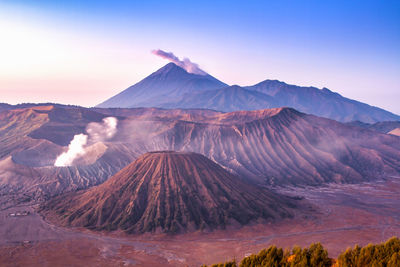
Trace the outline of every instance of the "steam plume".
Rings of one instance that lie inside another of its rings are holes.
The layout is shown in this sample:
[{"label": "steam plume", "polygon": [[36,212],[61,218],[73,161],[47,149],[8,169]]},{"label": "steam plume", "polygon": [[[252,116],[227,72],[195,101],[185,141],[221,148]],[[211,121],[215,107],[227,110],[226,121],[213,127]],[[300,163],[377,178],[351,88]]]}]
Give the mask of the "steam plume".
[{"label": "steam plume", "polygon": [[153,54],[159,56],[172,62],[184,69],[188,72],[190,73],[202,75],[207,75],[207,73],[199,68],[198,64],[191,62],[189,58],[185,58],[181,60],[171,52],[166,52],[160,49],[158,49],[152,51]]},{"label": "steam plume", "polygon": [[79,156],[84,155],[85,151],[84,147],[87,143],[88,136],[84,134],[79,134],[74,136],[73,140],[69,144],[67,152],[64,152],[60,155],[57,158],[54,165],[57,166],[67,166],[71,165],[74,159]]},{"label": "steam plume", "polygon": [[83,133],[75,135],[73,139],[70,143],[67,151],[59,155],[56,160],[54,166],[68,166],[72,165],[73,161],[80,156],[83,156],[86,152],[86,145],[104,141],[111,138],[115,135],[117,128],[117,119],[113,117],[108,117],[103,119],[103,123],[98,123],[94,122],[87,124],[86,131],[87,135]]},{"label": "steam plume", "polygon": [[112,117],[108,117],[103,119],[103,124],[98,123],[94,122],[88,124],[86,128],[86,131],[90,137],[90,141],[93,143],[99,142],[112,138],[116,132],[117,120],[116,118]]}]

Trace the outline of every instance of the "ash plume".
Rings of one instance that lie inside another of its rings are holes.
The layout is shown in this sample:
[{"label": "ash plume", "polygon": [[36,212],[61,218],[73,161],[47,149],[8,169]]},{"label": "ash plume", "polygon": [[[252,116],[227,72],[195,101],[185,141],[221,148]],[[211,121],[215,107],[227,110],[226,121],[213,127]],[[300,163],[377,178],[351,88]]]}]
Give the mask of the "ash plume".
[{"label": "ash plume", "polygon": [[193,74],[206,75],[208,74],[200,68],[197,64],[190,61],[190,59],[186,58],[182,60],[181,60],[171,52],[166,52],[160,49],[156,49],[158,50],[152,50],[153,54],[165,59],[169,60],[169,61],[174,63],[184,69],[188,72]]},{"label": "ash plume", "polygon": [[118,120],[114,117],[108,117],[104,118],[102,123],[98,123],[94,122],[89,123],[86,128],[86,134],[81,133],[74,136],[68,147],[68,150],[59,155],[55,161],[54,166],[61,167],[68,166],[72,165],[74,160],[79,157],[84,155],[88,144],[92,144],[110,139],[114,136],[117,130],[117,126]]}]

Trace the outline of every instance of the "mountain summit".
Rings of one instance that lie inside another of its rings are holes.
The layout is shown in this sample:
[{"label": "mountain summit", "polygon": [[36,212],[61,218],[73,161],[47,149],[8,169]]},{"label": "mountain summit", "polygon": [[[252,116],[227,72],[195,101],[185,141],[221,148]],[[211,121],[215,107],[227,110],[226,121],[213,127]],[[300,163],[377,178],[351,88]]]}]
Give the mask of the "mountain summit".
[{"label": "mountain summit", "polygon": [[144,79],[111,98],[100,104],[97,107],[107,108],[112,107],[128,108],[133,107],[155,107],[160,106],[165,103],[173,102],[185,94],[217,89],[228,85],[209,75],[192,74],[173,63],[169,63],[163,67]]}]

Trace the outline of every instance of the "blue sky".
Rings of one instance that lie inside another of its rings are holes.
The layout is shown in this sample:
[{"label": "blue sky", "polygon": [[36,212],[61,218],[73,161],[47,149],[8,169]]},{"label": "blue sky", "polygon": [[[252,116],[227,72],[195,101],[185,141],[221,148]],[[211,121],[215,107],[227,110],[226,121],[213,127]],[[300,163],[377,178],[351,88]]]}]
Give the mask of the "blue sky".
[{"label": "blue sky", "polygon": [[[0,35],[5,42],[0,43],[0,57],[5,59],[0,62],[0,89],[4,98],[0,102],[33,102],[53,101],[90,106],[98,103],[136,82],[167,63],[151,54],[151,49],[160,49],[173,52],[180,57],[188,57],[212,75],[229,84],[250,85],[266,79],[278,79],[293,84],[326,87],[345,96],[387,109],[400,114],[400,18],[400,1],[394,1],[172,1],[34,1],[0,0]],[[80,93],[82,97],[76,98],[76,93]]]}]

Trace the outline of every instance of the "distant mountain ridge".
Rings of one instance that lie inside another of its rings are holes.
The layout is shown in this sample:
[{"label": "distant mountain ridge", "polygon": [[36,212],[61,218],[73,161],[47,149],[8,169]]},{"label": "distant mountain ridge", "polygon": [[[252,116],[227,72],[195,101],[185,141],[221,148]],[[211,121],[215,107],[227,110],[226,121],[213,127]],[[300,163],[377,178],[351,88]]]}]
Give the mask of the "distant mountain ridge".
[{"label": "distant mountain ridge", "polygon": [[328,118],[343,122],[355,121],[357,120],[370,123],[381,121],[395,120],[399,120],[400,116],[394,114],[380,108],[376,107],[341,96],[341,95],[326,88],[320,89],[313,87],[303,87],[287,84],[283,82],[275,80],[266,80],[255,85],[246,87],[245,88],[269,95],[275,99],[277,106],[285,106],[292,107],[302,112]]},{"label": "distant mountain ridge", "polygon": [[346,98],[326,88],[320,89],[313,87],[304,87],[288,84],[275,80],[266,80],[252,86],[241,87],[236,85],[230,86],[209,75],[198,75],[189,73],[173,63],[169,63],[143,80],[98,105],[97,107],[106,108],[156,107],[167,108],[186,108],[195,109],[199,108],[210,109],[226,112],[242,110],[253,110],[280,107],[291,107],[303,112],[332,119],[343,122],[358,121],[373,123],[381,121],[393,121],[400,120],[400,116],[379,108],[354,100]]}]

